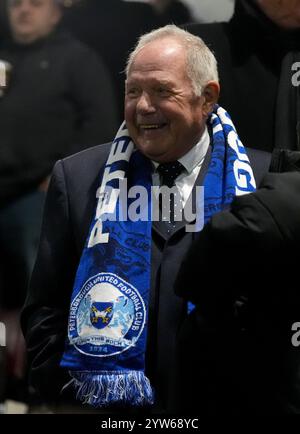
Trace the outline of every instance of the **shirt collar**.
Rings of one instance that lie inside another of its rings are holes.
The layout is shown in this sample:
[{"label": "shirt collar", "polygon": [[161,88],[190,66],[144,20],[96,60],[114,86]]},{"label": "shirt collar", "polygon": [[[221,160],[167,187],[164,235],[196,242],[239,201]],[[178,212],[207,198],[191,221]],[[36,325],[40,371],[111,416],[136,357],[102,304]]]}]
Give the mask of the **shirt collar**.
[{"label": "shirt collar", "polygon": [[[184,167],[187,173],[190,174],[195,168],[197,166],[202,162],[207,152],[210,143],[210,139],[207,127],[205,125],[205,129],[200,139],[195,146],[194,146],[182,157],[178,160]],[[156,170],[159,165],[159,163],[155,161],[151,160],[155,170]]]}]

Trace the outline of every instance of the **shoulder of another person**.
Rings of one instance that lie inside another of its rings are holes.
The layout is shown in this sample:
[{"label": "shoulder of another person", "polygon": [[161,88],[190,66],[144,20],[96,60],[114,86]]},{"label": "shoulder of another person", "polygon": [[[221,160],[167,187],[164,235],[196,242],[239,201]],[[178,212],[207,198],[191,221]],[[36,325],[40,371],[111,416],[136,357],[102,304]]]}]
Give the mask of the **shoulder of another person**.
[{"label": "shoulder of another person", "polygon": [[268,172],[270,167],[272,154],[268,152],[260,150],[250,148],[246,148],[246,152],[250,162],[253,171],[257,186],[261,183],[262,179],[267,172]]}]

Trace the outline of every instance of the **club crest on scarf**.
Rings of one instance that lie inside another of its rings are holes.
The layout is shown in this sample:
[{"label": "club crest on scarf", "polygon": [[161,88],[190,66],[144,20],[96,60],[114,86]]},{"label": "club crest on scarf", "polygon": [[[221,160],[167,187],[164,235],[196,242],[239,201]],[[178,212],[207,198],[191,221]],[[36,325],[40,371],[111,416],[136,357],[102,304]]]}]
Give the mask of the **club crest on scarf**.
[{"label": "club crest on scarf", "polygon": [[69,318],[69,337],[70,341],[81,353],[98,357],[106,357],[119,354],[127,350],[135,344],[143,330],[146,316],[145,305],[137,289],[124,280],[112,273],[100,273],[87,281],[73,301],[71,305],[71,314]]},{"label": "club crest on scarf", "polygon": [[98,329],[101,329],[109,325],[113,315],[113,308],[114,304],[111,302],[106,303],[100,302],[94,302],[91,307],[90,310],[90,320],[93,326]]}]

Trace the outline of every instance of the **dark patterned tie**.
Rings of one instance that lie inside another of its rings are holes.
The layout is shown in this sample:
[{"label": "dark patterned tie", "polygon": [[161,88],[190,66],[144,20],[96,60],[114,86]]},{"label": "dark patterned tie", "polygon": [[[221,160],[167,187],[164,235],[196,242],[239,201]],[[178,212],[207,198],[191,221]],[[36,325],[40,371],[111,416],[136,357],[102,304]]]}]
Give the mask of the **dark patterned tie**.
[{"label": "dark patterned tie", "polygon": [[[185,167],[178,161],[173,162],[165,163],[160,164],[157,168],[158,173],[160,174],[161,180],[161,186],[166,186],[170,188],[175,187],[175,179],[181,174]],[[182,206],[181,201],[181,197],[178,189],[175,195],[170,195],[170,200],[169,204],[165,204],[165,206],[169,207],[170,211],[170,217],[169,222],[167,219],[163,219],[167,226],[167,232],[170,233],[173,231],[176,226],[175,222],[176,206]],[[162,208],[164,202],[160,199],[160,209],[163,214],[163,210]]]},{"label": "dark patterned tie", "polygon": [[181,174],[184,169],[184,167],[179,161],[175,161],[173,162],[163,163],[158,166],[157,170],[161,177],[161,185],[165,185],[171,188],[171,187],[175,185],[175,179]]}]

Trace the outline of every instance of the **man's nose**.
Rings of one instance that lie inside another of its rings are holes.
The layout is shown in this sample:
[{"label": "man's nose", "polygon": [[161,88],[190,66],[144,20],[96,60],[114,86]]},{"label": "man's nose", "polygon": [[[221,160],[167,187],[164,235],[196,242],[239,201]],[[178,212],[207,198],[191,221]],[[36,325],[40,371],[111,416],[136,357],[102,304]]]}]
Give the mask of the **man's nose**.
[{"label": "man's nose", "polygon": [[138,112],[142,114],[146,114],[155,112],[155,107],[153,101],[148,93],[144,92],[140,95],[140,96],[137,103],[137,107],[136,108]]}]

